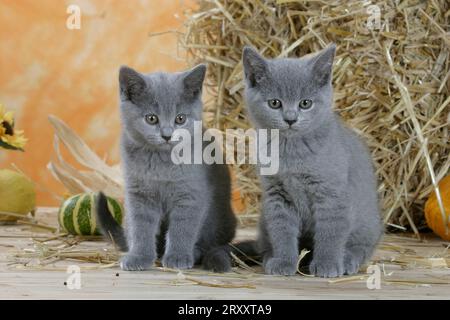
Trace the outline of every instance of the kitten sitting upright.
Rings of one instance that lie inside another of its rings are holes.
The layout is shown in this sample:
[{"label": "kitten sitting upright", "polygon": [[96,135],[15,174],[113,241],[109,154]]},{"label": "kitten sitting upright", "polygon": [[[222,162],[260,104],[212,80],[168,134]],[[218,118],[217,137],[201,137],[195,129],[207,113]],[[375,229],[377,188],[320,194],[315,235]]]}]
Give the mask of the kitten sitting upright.
[{"label": "kitten sitting upright", "polygon": [[228,271],[231,266],[228,244],[235,235],[236,220],[231,208],[230,195],[230,177],[226,165],[186,164],[174,164],[171,159],[172,148],[177,144],[172,137],[175,129],[187,129],[193,137],[194,131],[194,121],[202,121],[202,106],[201,95],[206,66],[201,64],[191,70],[178,73],[165,73],[141,74],[128,67],[121,67],[119,76],[122,126],[121,149],[125,180],[126,235],[109,213],[105,196],[100,193],[97,205],[97,218],[103,234],[111,236],[113,241],[124,251],[128,251],[121,261],[121,268],[125,270],[146,270],[152,266],[157,256],[162,258],[162,263],[164,267],[183,269],[193,267],[194,263],[202,263],[205,268],[219,272]]},{"label": "kitten sitting upright", "polygon": [[257,129],[279,129],[279,139],[280,161],[278,174],[270,176],[261,176],[263,199],[258,248],[263,257],[263,262],[266,273],[278,275],[291,275],[296,272],[299,250],[304,247],[312,249],[312,260],[308,268],[313,275],[324,277],[333,277],[356,273],[361,265],[369,259],[382,233],[382,225],[379,212],[375,178],[370,155],[365,145],[356,134],[342,125],[340,119],[333,111],[332,67],[335,50],[334,44],[316,54],[298,59],[265,59],[249,47],[244,48],[243,59],[246,85],[245,98],[251,121]]}]

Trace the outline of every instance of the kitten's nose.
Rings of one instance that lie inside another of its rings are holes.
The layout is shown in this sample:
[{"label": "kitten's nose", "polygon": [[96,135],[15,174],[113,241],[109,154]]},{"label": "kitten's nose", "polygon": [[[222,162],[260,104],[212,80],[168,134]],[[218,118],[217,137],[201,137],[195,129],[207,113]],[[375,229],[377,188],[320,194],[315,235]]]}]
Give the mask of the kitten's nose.
[{"label": "kitten's nose", "polygon": [[165,126],[161,128],[161,137],[168,142],[171,138],[173,133],[173,129],[171,127]]},{"label": "kitten's nose", "polygon": [[288,123],[289,127],[290,126],[296,122],[298,120],[294,119],[296,120],[285,120],[287,119],[283,120],[287,123]]}]

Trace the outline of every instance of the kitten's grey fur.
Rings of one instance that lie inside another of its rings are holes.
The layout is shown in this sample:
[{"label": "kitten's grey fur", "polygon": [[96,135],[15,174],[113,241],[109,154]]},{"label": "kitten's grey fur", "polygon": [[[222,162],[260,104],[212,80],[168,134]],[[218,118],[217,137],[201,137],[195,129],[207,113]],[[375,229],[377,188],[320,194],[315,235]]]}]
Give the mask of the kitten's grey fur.
[{"label": "kitten's grey fur", "polygon": [[[226,165],[186,164],[174,164],[171,160],[170,153],[176,142],[166,141],[163,137],[170,137],[175,129],[182,128],[189,130],[193,135],[194,121],[201,121],[202,109],[201,95],[206,66],[200,65],[186,72],[141,74],[128,67],[122,67],[119,74],[122,125],[121,150],[125,181],[125,239],[122,229],[117,226],[108,211],[105,198],[100,194],[97,213],[100,226],[104,235],[111,234],[115,242],[127,252],[120,262],[123,270],[142,270],[149,269],[158,257],[162,257],[162,263],[164,267],[183,269],[193,267],[194,263],[202,263],[205,268],[220,272],[229,270],[232,265],[227,244],[234,238],[236,221],[231,208],[230,195],[230,177]],[[160,121],[156,124],[149,124],[144,118],[149,114],[157,115]],[[184,114],[187,121],[183,124],[176,124],[175,119],[178,114]]]},{"label": "kitten's grey fur", "polygon": [[[332,67],[335,51],[334,44],[316,54],[297,59],[288,58],[268,60],[262,57],[253,48],[245,47],[243,54],[246,87],[245,98],[251,121],[257,129],[280,129],[280,171],[274,176],[261,176],[263,199],[259,238],[258,243],[266,273],[278,275],[291,275],[295,273],[300,249],[306,247],[313,249],[309,270],[313,275],[324,277],[334,277],[358,272],[359,267],[370,257],[382,233],[382,229],[376,189],[376,181],[370,155],[365,145],[357,135],[342,124],[339,118],[333,111]],[[309,110],[300,109],[299,104],[302,99],[312,100],[312,106]],[[278,109],[270,108],[267,101],[271,99],[278,99],[283,105]]]}]

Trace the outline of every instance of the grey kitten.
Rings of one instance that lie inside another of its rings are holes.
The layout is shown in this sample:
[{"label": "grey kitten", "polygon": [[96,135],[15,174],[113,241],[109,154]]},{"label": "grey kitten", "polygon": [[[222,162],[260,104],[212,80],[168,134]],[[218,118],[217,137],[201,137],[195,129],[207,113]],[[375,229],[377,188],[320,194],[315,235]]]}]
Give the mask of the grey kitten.
[{"label": "grey kitten", "polygon": [[170,156],[172,148],[178,143],[171,140],[174,129],[187,129],[193,137],[194,121],[202,121],[202,86],[206,70],[206,65],[199,65],[189,71],[177,73],[165,73],[141,74],[128,67],[121,67],[119,75],[122,125],[121,150],[125,181],[125,233],[113,219],[108,210],[105,195],[99,194],[97,206],[97,217],[103,234],[112,236],[112,240],[124,251],[128,251],[121,261],[121,268],[125,270],[145,270],[151,268],[157,257],[161,257],[163,266],[180,269],[191,268],[194,264],[202,263],[205,268],[220,272],[228,271],[231,266],[228,244],[235,235],[236,219],[231,209],[229,172],[225,165],[188,164],[174,164]]},{"label": "grey kitten", "polygon": [[299,250],[304,247],[312,249],[312,259],[308,268],[313,275],[324,277],[334,277],[358,272],[360,266],[369,259],[382,233],[382,229],[376,189],[376,181],[370,155],[365,145],[357,135],[342,124],[338,116],[333,111],[332,67],[335,51],[334,44],[316,54],[297,59],[290,58],[269,60],[262,57],[253,49],[246,47],[242,53],[246,84],[245,97],[251,121],[257,129],[279,129],[280,139],[280,166],[277,174],[270,176],[261,176],[263,198],[258,249],[263,254],[263,262],[266,273],[277,275],[292,275],[296,273]]}]

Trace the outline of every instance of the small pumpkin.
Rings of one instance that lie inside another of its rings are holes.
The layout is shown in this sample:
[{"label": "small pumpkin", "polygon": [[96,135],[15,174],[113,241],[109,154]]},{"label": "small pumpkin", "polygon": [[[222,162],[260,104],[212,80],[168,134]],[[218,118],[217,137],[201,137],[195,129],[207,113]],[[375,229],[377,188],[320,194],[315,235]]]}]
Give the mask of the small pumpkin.
[{"label": "small pumpkin", "polygon": [[[25,216],[35,209],[36,199],[36,193],[34,184],[28,177],[18,172],[5,169],[0,169],[0,212],[8,212]],[[18,217],[12,216],[0,215],[0,222],[9,222],[18,220]]]},{"label": "small pumpkin", "polygon": [[[58,218],[59,223],[63,230],[71,234],[78,235],[101,235],[97,225],[95,213],[96,194],[92,193],[85,193],[72,196],[65,200],[62,204],[59,211]],[[109,211],[112,213],[114,219],[120,224],[122,223],[123,210],[121,205],[115,198],[107,197]]]},{"label": "small pumpkin", "polygon": [[245,200],[240,189],[238,187],[237,182],[237,178],[235,173],[234,170],[230,171],[231,180],[232,184],[231,199],[232,208],[235,214],[241,214],[245,213],[246,209],[246,205]]},{"label": "small pumpkin", "polygon": [[[444,222],[442,218],[442,214],[437,200],[436,194],[434,190],[425,204],[425,218],[428,225],[435,233],[445,240],[450,241],[450,221],[449,217],[450,213],[450,174],[440,181],[438,185],[439,187],[441,197],[445,211],[446,215],[446,221]],[[446,231],[445,222],[447,223],[448,233]]]}]

